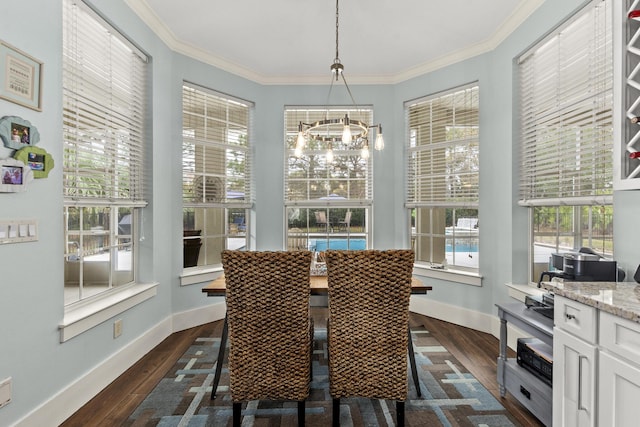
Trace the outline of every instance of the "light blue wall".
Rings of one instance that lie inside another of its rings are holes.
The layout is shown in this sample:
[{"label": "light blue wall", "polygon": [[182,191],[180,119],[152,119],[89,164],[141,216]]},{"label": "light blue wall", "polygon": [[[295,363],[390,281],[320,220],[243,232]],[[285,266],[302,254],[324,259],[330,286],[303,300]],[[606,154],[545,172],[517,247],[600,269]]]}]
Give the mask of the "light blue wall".
[{"label": "light blue wall", "polygon": [[518,194],[518,137],[515,123],[517,114],[517,102],[515,91],[514,58],[569,16],[581,5],[585,4],[584,0],[573,0],[560,2],[545,2],[522,26],[517,29],[499,46],[492,51],[399,84],[395,87],[396,120],[401,121],[403,112],[399,107],[406,101],[477,81],[480,88],[480,198],[479,221],[482,225],[480,233],[480,271],[483,277],[483,287],[476,287],[444,281],[428,280],[435,286],[428,298],[486,313],[495,312],[494,303],[508,299],[506,283],[527,283],[528,233],[527,209],[517,206]]},{"label": "light blue wall", "polygon": [[[63,317],[62,225],[61,62],[61,1],[23,0],[11,2],[11,11],[0,10],[0,38],[44,61],[43,112],[36,112],[0,99],[0,116],[16,115],[28,120],[40,130],[42,147],[52,154],[57,164],[47,179],[35,180],[24,194],[0,194],[0,219],[33,218],[39,222],[38,242],[0,246],[0,378],[13,377],[13,402],[0,410],[0,425],[11,425],[159,323],[177,314],[212,303],[201,293],[201,284],[180,287],[178,278],[181,271],[181,82],[185,80],[255,102],[255,170],[256,206],[250,231],[257,250],[283,248],[283,106],[324,104],[328,88],[321,86],[263,86],[170,51],[131,11],[122,0],[93,0],[100,12],[152,56],[153,83],[152,98],[151,159],[153,163],[152,188],[149,207],[145,211],[142,249],[143,279],[159,281],[158,296],[123,313],[124,334],[114,341],[111,320],[61,345],[57,327]],[[404,101],[475,81],[480,83],[481,167],[481,271],[485,279],[481,288],[433,280],[434,290],[427,298],[484,313],[493,313],[493,303],[507,299],[504,282],[525,282],[527,273],[527,212],[517,206],[517,174],[513,79],[513,58],[579,6],[582,0],[546,1],[534,15],[493,51],[397,85],[351,86],[356,101],[374,106],[375,121],[383,123],[386,146],[384,153],[374,152],[375,203],[373,241],[376,248],[408,247],[407,220],[404,204]],[[639,191],[616,195],[616,253],[625,268],[634,270],[640,260],[637,254]],[[0,157],[10,157],[11,151],[0,146]],[[350,104],[346,97],[336,103]]]}]

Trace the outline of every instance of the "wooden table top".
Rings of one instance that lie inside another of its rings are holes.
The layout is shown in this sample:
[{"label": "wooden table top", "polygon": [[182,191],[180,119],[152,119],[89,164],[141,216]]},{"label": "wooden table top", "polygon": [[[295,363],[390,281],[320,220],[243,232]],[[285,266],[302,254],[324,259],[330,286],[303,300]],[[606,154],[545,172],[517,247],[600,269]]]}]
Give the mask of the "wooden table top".
[{"label": "wooden table top", "polygon": [[[226,285],[224,275],[222,275],[216,279],[215,279],[202,289],[202,291],[208,295],[206,296],[224,296],[226,291]],[[310,279],[311,294],[316,295],[323,295],[328,293],[328,287],[327,276],[311,276]],[[411,285],[412,294],[425,294],[432,289],[432,286],[425,285],[417,278],[413,277]]]}]

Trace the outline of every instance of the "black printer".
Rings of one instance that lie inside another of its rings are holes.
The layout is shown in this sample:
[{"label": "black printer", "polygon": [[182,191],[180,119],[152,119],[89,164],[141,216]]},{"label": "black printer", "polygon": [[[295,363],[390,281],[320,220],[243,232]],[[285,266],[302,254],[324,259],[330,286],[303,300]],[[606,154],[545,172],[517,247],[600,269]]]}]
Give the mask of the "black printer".
[{"label": "black printer", "polygon": [[551,255],[551,263],[555,270],[542,272],[538,284],[539,288],[544,276],[548,276],[550,279],[557,277],[567,280],[576,281],[601,281],[612,282],[623,281],[625,276],[624,271],[617,268],[617,261],[608,259],[589,248],[583,248],[576,252],[555,253]]},{"label": "black printer", "polygon": [[[556,277],[564,280],[589,282],[594,281],[616,282],[624,280],[625,274],[623,270],[617,268],[617,262],[613,260],[608,259],[589,248],[584,247],[575,252],[553,253],[550,260],[551,264],[555,270],[542,272],[539,279],[538,288],[546,275],[550,280]],[[524,300],[527,307],[548,317],[553,318],[553,293],[549,292],[541,296],[527,296]]]}]

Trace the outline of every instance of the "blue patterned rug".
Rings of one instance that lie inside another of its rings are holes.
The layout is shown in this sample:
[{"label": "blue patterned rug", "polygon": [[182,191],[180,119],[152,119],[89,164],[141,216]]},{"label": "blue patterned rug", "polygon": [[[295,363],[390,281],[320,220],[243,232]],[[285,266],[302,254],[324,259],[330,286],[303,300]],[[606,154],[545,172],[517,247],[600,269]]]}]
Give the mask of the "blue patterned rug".
[{"label": "blue patterned rug", "polygon": [[[436,340],[423,328],[411,328],[422,393],[422,397],[418,398],[413,381],[409,378],[409,395],[406,404],[406,426],[488,426],[495,427],[519,425],[497,400]],[[228,389],[228,373],[225,362],[216,399],[210,400],[213,377],[220,340],[219,336],[198,337],[188,350],[133,413],[124,425],[129,426],[159,426],[163,427],[186,426],[192,427],[219,426],[231,426],[232,404]],[[326,329],[316,329],[314,343],[313,378],[310,396],[306,403],[306,425],[311,426],[331,426],[331,399],[328,388],[328,370],[326,356]],[[353,398],[341,400],[341,426],[395,426],[395,401]],[[243,427],[256,426],[295,426],[297,421],[297,406],[295,402],[259,401],[243,405]]]}]

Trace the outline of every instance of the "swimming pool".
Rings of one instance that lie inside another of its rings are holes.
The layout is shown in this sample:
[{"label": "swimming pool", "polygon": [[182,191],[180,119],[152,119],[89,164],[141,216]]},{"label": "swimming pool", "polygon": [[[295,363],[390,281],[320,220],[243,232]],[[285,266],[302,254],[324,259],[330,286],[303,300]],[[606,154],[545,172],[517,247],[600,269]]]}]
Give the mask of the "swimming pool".
[{"label": "swimming pool", "polygon": [[316,239],[315,241],[311,241],[312,248],[310,249],[320,252],[328,250],[326,249],[339,250],[366,250],[366,239],[332,239],[327,242],[327,240]]},{"label": "swimming pool", "polygon": [[[455,246],[455,252],[479,252],[478,246],[478,242],[457,242]],[[453,252],[453,246],[451,242],[447,242],[445,246],[445,252]]]}]

